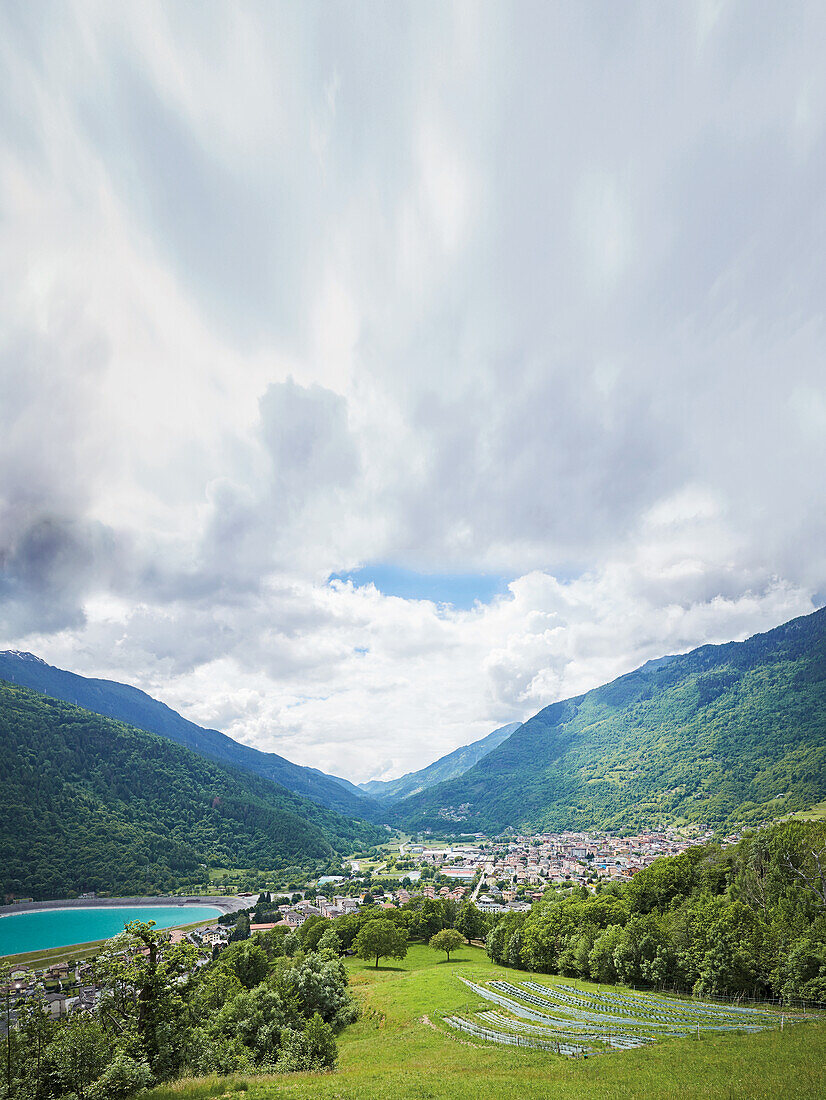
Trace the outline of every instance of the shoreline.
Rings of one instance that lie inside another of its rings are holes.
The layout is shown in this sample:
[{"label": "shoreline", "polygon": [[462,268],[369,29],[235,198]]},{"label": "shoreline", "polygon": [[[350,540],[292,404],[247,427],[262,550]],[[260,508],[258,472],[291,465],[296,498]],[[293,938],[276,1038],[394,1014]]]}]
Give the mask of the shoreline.
[{"label": "shoreline", "polygon": [[256,895],[246,898],[235,896],[219,896],[215,895],[199,896],[191,895],[184,897],[176,896],[57,899],[48,901],[20,902],[0,906],[0,917],[36,911],[86,909],[132,908],[141,907],[174,907],[184,909],[195,906],[216,908],[222,915],[239,911],[255,904]]},{"label": "shoreline", "polygon": [[[217,898],[213,896],[196,897],[192,895],[185,898],[168,896],[133,898],[87,899],[61,899],[39,902],[23,902],[0,907],[0,918],[39,912],[64,912],[78,910],[98,911],[145,908],[174,908],[182,910],[180,924],[169,926],[165,929],[207,927],[218,922],[220,916],[247,908],[257,899],[234,896]],[[0,959],[12,965],[18,964],[25,969],[32,968],[36,958],[43,956],[75,955],[81,952],[87,954],[107,941],[102,939],[0,955]],[[215,914],[207,919],[186,920],[186,912],[198,908],[212,908]]]},{"label": "shoreline", "polygon": [[[176,908],[184,910],[188,908],[196,908],[194,904],[190,902],[189,906],[183,905],[172,906],[167,904],[139,906],[134,904],[113,906],[88,906],[88,912],[104,912],[110,910],[144,908]],[[22,910],[15,912],[0,912],[0,919],[40,912],[73,912],[81,907],[58,905],[47,909],[31,910]],[[217,914],[223,915],[224,911],[216,906],[199,905],[197,908],[210,908],[215,909]]]},{"label": "shoreline", "polygon": [[[95,954],[107,942],[106,938],[26,952],[19,952],[0,956],[0,963],[26,970],[42,968],[60,961],[84,961],[91,955]],[[180,930],[191,931],[208,927],[214,923],[214,918],[169,927],[159,931],[170,931],[174,928]]]}]

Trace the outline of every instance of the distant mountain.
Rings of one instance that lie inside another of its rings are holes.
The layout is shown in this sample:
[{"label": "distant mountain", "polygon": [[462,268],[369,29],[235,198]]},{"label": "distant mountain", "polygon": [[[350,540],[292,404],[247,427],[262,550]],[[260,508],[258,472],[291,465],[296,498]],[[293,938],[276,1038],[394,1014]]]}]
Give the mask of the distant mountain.
[{"label": "distant mountain", "polygon": [[48,696],[78,705],[86,709],[168,738],[209,758],[266,778],[293,792],[347,816],[369,820],[375,817],[378,807],[354,785],[313,768],[297,765],[274,753],[266,753],[239,743],[219,731],[200,727],[137,688],[109,680],[88,678],[51,666],[33,654],[15,651],[0,651],[0,678],[39,691]]},{"label": "distant mountain", "polygon": [[743,642],[704,646],[686,654],[655,661],[602,687],[545,708],[460,777],[415,794],[389,810],[390,819],[413,830],[431,826],[447,831],[500,831],[506,827],[635,829],[664,822],[696,822],[719,826],[760,821],[806,808],[826,799],[826,608]]},{"label": "distant mountain", "polygon": [[460,776],[509,737],[520,727],[521,723],[516,722],[500,727],[482,739],[457,749],[417,772],[408,773],[397,779],[388,781],[375,781],[359,784],[359,788],[367,794],[384,802],[399,801],[444,781]]},{"label": "distant mountain", "polygon": [[375,825],[349,819],[283,789],[271,781],[209,760],[168,740],[22,687],[0,682],[0,894],[53,898],[90,890],[132,895],[157,893],[203,879],[203,866],[268,868],[325,863],[336,854],[374,843],[381,833]]}]

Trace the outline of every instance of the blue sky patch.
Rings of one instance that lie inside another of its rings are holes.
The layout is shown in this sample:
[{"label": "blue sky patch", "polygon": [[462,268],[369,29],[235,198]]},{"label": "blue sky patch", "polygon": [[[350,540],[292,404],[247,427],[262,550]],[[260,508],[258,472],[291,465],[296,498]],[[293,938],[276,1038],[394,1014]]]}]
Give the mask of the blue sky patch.
[{"label": "blue sky patch", "polygon": [[357,587],[372,584],[385,595],[414,600],[428,600],[438,603],[450,604],[458,609],[471,609],[476,602],[488,603],[497,595],[506,592],[507,579],[497,575],[481,574],[422,573],[396,566],[379,564],[365,566],[353,571],[332,574],[328,580],[350,581]]}]

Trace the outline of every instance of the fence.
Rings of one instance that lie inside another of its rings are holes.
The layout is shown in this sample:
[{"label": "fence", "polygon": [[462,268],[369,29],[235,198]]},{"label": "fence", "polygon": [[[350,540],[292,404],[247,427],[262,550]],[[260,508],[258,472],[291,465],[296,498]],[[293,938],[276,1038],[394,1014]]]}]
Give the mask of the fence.
[{"label": "fence", "polygon": [[591,1049],[569,1043],[532,1039],[516,1034],[510,1034],[482,1027],[460,1017],[443,1017],[444,1022],[449,1026],[479,1039],[501,1045],[510,1045],[518,1047],[543,1050],[562,1054],[587,1056],[595,1052]]},{"label": "fence", "polygon": [[716,1002],[723,1004],[745,1004],[783,1009],[789,1007],[815,1011],[826,1011],[826,1002],[790,997],[759,997],[741,992],[729,994],[702,994],[701,998],[691,990],[663,984],[653,987],[625,983],[626,987],[642,993],[661,993],[692,1001],[697,1000]]}]

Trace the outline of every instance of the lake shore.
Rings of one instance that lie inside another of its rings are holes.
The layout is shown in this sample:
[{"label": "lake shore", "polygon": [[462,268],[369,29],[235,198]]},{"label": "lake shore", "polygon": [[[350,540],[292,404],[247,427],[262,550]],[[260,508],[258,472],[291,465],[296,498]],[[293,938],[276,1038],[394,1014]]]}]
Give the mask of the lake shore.
[{"label": "lake shore", "polygon": [[19,902],[0,906],[0,917],[13,914],[43,910],[72,909],[90,908],[94,909],[109,908],[127,908],[145,906],[172,906],[176,907],[209,906],[219,909],[222,914],[237,912],[253,905],[257,899],[255,895],[248,897],[207,895],[203,896],[189,895],[185,897],[174,896],[58,899],[45,901]]}]

